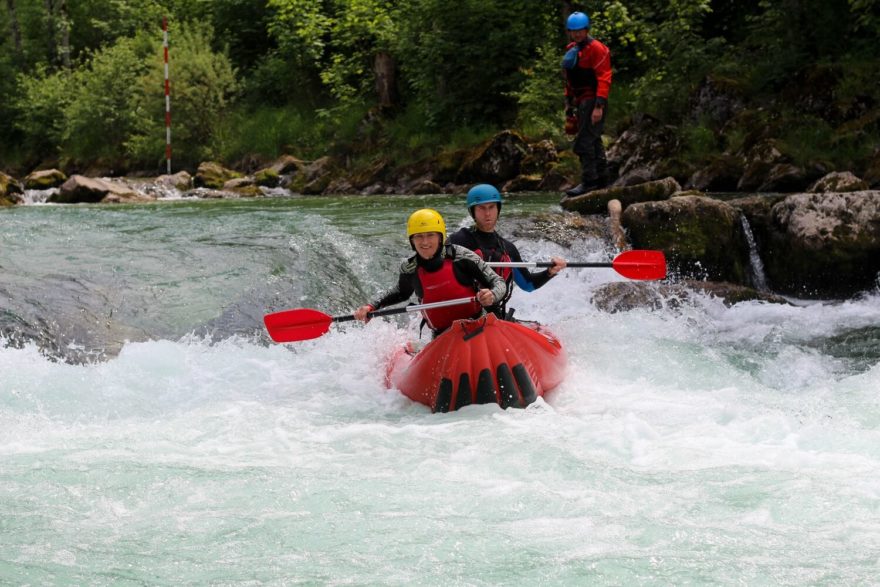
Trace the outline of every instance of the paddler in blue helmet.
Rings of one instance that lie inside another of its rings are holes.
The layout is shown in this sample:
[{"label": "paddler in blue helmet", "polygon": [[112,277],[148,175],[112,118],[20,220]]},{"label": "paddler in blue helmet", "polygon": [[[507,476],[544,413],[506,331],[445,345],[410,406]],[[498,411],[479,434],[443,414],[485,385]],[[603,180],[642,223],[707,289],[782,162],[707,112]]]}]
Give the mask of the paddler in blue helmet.
[{"label": "paddler in blue helmet", "polygon": [[[474,226],[462,228],[449,237],[448,241],[455,245],[459,245],[473,251],[482,259],[489,262],[522,262],[521,256],[515,245],[497,233],[495,229],[501,211],[502,201],[500,192],[491,184],[478,184],[469,189],[466,202],[470,216],[474,219]],[[507,305],[515,283],[525,291],[530,292],[540,288],[567,265],[566,260],[559,257],[552,257],[553,266],[536,274],[522,268],[495,268],[507,285],[506,295],[489,309],[502,319],[512,319],[513,309],[508,310]]]},{"label": "paddler in blue helmet", "polygon": [[353,314],[356,319],[367,322],[369,312],[405,301],[415,294],[420,302],[425,304],[475,296],[475,302],[431,309],[422,312],[435,337],[450,326],[454,320],[476,318],[484,314],[484,307],[489,307],[505,297],[506,287],[504,280],[478,256],[466,248],[446,243],[446,227],[442,216],[434,209],[421,209],[410,215],[407,224],[407,234],[411,248],[417,253],[401,263],[397,284],[375,300],[358,308]]}]

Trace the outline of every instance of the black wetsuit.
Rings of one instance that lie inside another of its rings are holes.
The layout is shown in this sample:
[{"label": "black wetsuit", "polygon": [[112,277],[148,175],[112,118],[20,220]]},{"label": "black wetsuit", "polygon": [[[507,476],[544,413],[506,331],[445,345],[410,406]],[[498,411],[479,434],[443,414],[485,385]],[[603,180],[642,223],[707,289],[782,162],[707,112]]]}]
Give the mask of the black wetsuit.
[{"label": "black wetsuit", "polygon": [[[474,227],[460,229],[448,238],[448,242],[454,244],[462,246],[473,251],[479,250],[486,262],[500,262],[507,256],[512,262],[522,262],[521,256],[515,245],[502,237],[496,232],[488,233],[478,230]],[[497,272],[502,275],[506,275],[505,280],[507,287],[506,295],[502,298],[495,298],[501,300],[488,309],[504,320],[508,317],[507,304],[512,294],[514,281],[521,289],[529,292],[539,288],[546,284],[553,276],[549,273],[549,269],[534,273],[520,267],[507,272],[498,267]]]}]

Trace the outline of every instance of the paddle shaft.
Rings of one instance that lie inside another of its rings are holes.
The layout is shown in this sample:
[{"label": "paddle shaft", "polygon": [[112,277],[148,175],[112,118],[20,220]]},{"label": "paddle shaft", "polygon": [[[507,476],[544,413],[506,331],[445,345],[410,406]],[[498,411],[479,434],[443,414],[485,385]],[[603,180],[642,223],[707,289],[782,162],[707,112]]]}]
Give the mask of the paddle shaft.
[{"label": "paddle shaft", "polygon": [[[568,262],[566,267],[577,268],[612,268],[619,274],[630,279],[649,280],[661,279],[666,277],[666,260],[662,251],[644,250],[630,250],[619,254],[610,262]],[[516,268],[539,267],[554,267],[552,262],[512,262],[491,262],[487,264],[492,267],[509,267]]]},{"label": "paddle shaft", "polygon": [[[553,262],[489,262],[486,264],[492,267],[529,268],[537,267],[544,268],[554,267]],[[572,268],[612,268],[613,264],[609,262],[567,262],[566,266]]]},{"label": "paddle shaft", "polygon": [[[475,297],[460,298],[425,304],[421,304],[371,311],[366,315],[371,318],[375,317],[399,314],[456,305],[470,303],[475,301]],[[354,315],[340,316],[332,317],[332,322],[342,322],[355,320]]]}]

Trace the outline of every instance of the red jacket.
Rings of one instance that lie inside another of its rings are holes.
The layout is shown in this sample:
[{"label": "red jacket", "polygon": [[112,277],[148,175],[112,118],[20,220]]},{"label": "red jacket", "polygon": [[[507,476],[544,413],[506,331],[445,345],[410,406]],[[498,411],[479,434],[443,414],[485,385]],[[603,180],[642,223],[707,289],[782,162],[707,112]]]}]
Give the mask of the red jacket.
[{"label": "red jacket", "polygon": [[[610,51],[603,43],[590,37],[579,51],[576,67],[570,70],[565,70],[566,78],[565,96],[573,98],[576,104],[595,97],[607,101],[610,89],[612,78]],[[566,45],[566,51],[577,45],[574,41]]]}]

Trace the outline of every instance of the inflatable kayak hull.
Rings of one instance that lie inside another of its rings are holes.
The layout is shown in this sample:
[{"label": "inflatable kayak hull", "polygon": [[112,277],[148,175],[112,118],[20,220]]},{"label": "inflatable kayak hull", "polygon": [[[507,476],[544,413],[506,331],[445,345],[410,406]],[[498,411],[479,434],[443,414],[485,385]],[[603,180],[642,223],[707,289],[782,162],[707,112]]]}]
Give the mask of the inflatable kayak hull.
[{"label": "inflatable kayak hull", "polygon": [[498,403],[502,408],[527,406],[562,382],[568,359],[559,341],[545,328],[537,324],[504,321],[491,314],[476,320],[458,320],[449,329],[417,352],[400,348],[390,359],[385,384],[399,390],[410,399],[428,406],[435,412],[445,412],[473,404]]}]

